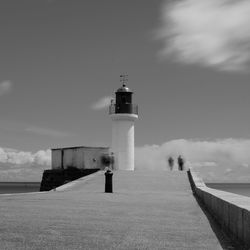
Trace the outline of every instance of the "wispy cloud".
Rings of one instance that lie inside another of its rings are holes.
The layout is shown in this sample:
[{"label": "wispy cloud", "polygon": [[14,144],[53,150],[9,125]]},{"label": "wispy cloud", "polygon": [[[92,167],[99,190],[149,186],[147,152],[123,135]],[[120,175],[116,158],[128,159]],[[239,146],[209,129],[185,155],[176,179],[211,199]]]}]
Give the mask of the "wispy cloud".
[{"label": "wispy cloud", "polygon": [[0,83],[0,96],[4,95],[11,91],[12,87],[12,85],[13,85],[11,81],[7,80]]},{"label": "wispy cloud", "polygon": [[[137,147],[135,155],[135,164],[137,169],[160,170],[164,170],[168,169],[168,165],[167,160],[169,156],[175,157],[175,161],[180,153],[185,159],[187,167],[192,167],[197,169],[202,173],[204,178],[211,181],[218,180],[224,180],[228,179],[235,180],[242,180],[248,178],[247,181],[250,181],[250,156],[249,152],[250,144],[250,140],[236,139],[226,139],[213,141],[191,140],[180,139],[178,140],[173,140],[160,145],[146,145],[142,147]],[[233,169],[230,172],[231,176],[225,175],[229,173],[228,168]]]},{"label": "wispy cloud", "polygon": [[92,104],[91,108],[95,110],[99,110],[107,108],[110,104],[110,103],[113,98],[114,97],[106,96],[102,98],[96,102]]},{"label": "wispy cloud", "polygon": [[25,129],[26,132],[30,132],[38,135],[50,136],[57,137],[66,137],[72,135],[71,133],[61,131],[45,128],[38,127],[34,126],[30,126],[26,128]]},{"label": "wispy cloud", "polygon": [[177,61],[185,63],[193,63],[216,67],[221,70],[242,70],[249,69],[250,55],[250,34],[249,30],[250,24],[250,1],[246,0],[233,1],[229,0],[182,0],[178,1],[165,1],[162,11],[162,19],[163,23],[158,35],[164,41],[165,45],[161,55],[166,56],[173,55]]}]

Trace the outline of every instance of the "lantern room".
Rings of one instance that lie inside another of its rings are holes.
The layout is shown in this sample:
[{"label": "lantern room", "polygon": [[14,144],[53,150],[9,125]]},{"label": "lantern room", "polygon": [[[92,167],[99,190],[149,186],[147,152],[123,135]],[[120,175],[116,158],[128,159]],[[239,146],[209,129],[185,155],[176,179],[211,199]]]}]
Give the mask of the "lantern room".
[{"label": "lantern room", "polygon": [[132,103],[132,98],[133,92],[125,85],[127,84],[124,84],[115,92],[116,96],[115,103],[111,103],[110,108],[110,114],[138,114],[138,106]]}]

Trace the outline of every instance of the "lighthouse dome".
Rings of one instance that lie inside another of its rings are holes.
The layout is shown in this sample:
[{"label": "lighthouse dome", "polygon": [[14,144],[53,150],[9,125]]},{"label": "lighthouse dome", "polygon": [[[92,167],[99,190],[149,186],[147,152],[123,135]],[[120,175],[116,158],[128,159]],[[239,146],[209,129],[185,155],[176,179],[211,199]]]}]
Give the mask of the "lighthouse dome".
[{"label": "lighthouse dome", "polygon": [[124,84],[123,83],[122,87],[121,87],[115,92],[127,92],[132,93],[132,91]]}]

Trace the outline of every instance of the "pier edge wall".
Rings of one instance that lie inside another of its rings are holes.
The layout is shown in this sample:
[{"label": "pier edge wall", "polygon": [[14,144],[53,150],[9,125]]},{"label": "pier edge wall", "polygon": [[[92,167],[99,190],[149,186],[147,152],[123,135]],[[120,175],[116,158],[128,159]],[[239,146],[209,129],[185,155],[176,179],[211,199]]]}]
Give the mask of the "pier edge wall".
[{"label": "pier edge wall", "polygon": [[243,196],[207,187],[203,181],[194,170],[189,170],[187,171],[191,187],[195,196],[202,202],[210,213],[217,221],[221,226],[223,230],[227,232],[231,235],[238,241],[246,247],[246,249],[250,249],[250,197]]},{"label": "pier edge wall", "polygon": [[54,169],[44,170],[42,180],[40,186],[40,191],[49,191],[56,188],[83,177],[94,173],[100,170],[101,169],[81,169],[73,168],[70,168],[66,169]]}]

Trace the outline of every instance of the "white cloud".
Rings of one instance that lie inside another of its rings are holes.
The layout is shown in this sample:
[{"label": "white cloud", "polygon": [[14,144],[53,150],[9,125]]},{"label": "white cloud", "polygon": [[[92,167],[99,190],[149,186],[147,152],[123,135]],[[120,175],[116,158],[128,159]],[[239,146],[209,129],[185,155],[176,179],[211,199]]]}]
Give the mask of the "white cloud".
[{"label": "white cloud", "polygon": [[33,155],[34,156],[34,160],[33,161],[40,165],[44,165],[49,166],[51,165],[51,150],[49,149],[45,150],[40,150]]},{"label": "white cloud", "polygon": [[11,91],[12,87],[12,85],[13,85],[11,81],[7,80],[0,83],[0,96],[4,95]]},{"label": "white cloud", "polygon": [[51,150],[41,150],[35,153],[15,150],[15,149],[4,148],[0,148],[0,181],[31,181],[29,182],[36,181],[41,181],[43,172],[46,169],[51,169]]},{"label": "white cloud", "polygon": [[[217,181],[226,181],[235,182],[239,181],[250,182],[250,156],[249,152],[250,146],[250,140],[242,139],[224,139],[212,141],[198,140],[191,140],[179,139],[166,142],[161,145],[147,145],[140,147],[136,147],[135,152],[135,166],[137,170],[169,170],[167,159],[171,155],[175,161],[174,171],[178,168],[176,160],[179,155],[183,156],[185,160],[185,165],[187,168],[191,167],[197,170],[205,180],[210,182]],[[35,153],[0,147],[0,181],[8,181],[23,180],[30,181],[34,180],[37,181],[41,180],[43,170],[51,168],[51,150],[41,150]]]},{"label": "white cloud", "polygon": [[95,110],[99,110],[107,108],[110,104],[110,103],[113,98],[114,97],[106,96],[102,98],[96,102],[97,103],[92,104],[91,108]]},{"label": "white cloud", "polygon": [[67,132],[60,131],[46,128],[43,128],[35,126],[30,126],[25,129],[26,132],[30,132],[35,134],[47,136],[60,137],[66,137],[71,135],[73,135]]},{"label": "white cloud", "polygon": [[250,1],[246,0],[233,1],[229,0],[181,0],[179,1],[165,1],[162,11],[162,19],[163,23],[158,35],[165,42],[165,47],[161,54],[165,56],[173,55],[177,61],[188,63],[195,63],[207,66],[214,66],[221,70],[240,70],[249,69],[250,55],[250,34],[249,30],[250,24]]},{"label": "white cloud", "polygon": [[225,139],[213,141],[190,140],[181,139],[177,140],[173,140],[165,143],[159,146],[155,145],[146,145],[142,147],[137,147],[135,150],[135,163],[136,169],[147,170],[168,170],[168,164],[167,160],[170,155],[175,159],[175,170],[177,167],[176,158],[180,155],[184,156],[186,168],[191,167],[196,169],[201,172],[203,177],[207,180],[213,181],[218,180],[224,180],[225,178],[224,173],[229,167],[234,175],[230,176],[232,181],[247,178],[244,176],[246,171],[249,171],[248,177],[250,182],[250,168],[246,168],[250,163],[250,156],[249,152],[250,146],[250,140],[236,139]]},{"label": "white cloud", "polygon": [[14,149],[0,148],[0,163],[8,163],[17,165],[30,164],[34,164],[50,166],[51,160],[51,152],[48,148],[48,150],[41,150],[35,153],[22,151],[18,151]]},{"label": "white cloud", "polygon": [[191,168],[195,168],[208,167],[215,167],[219,165],[215,162],[205,162],[207,161],[201,162],[193,162],[187,161],[186,165]]}]

